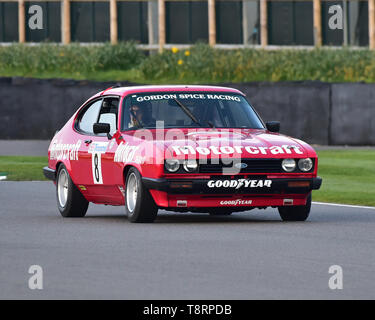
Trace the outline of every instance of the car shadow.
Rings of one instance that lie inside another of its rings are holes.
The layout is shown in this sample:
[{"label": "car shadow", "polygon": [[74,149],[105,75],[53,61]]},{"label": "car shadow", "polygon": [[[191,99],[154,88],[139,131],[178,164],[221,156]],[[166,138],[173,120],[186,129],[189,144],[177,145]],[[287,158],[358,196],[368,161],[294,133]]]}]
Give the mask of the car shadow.
[{"label": "car shadow", "polygon": [[265,219],[263,215],[263,217],[258,217],[246,215],[237,214],[233,214],[229,216],[212,216],[204,214],[191,214],[187,213],[173,214],[164,214],[159,214],[154,223],[213,223],[278,223],[282,222],[276,215],[274,219],[270,218]]},{"label": "car shadow", "polygon": [[[257,214],[250,215],[246,213],[234,213],[229,216],[210,216],[209,214],[185,213],[172,213],[161,211],[158,215],[154,223],[156,224],[179,223],[268,223],[283,223],[276,212],[273,216],[272,212],[266,219],[264,214],[257,217]],[[98,213],[91,215],[89,213],[82,219],[87,220],[102,220],[102,222],[128,222],[130,223],[126,216],[122,215],[104,214]]]},{"label": "car shadow", "polygon": [[[362,214],[356,213],[358,214],[332,214],[332,212],[327,212],[325,213],[319,212],[319,215],[312,214],[306,221],[302,222],[286,222],[282,221],[277,212],[267,211],[255,211],[240,213],[234,213],[229,216],[210,216],[209,214],[199,213],[180,213],[168,212],[160,210],[154,224],[173,224],[194,223],[198,224],[221,223],[232,223],[241,224],[246,223],[257,224],[255,223],[277,224],[281,223],[286,224],[307,224],[309,225],[333,223],[370,223],[375,224],[375,215],[367,213]],[[108,213],[98,210],[92,213],[88,212],[84,218],[63,218],[59,215],[56,214],[55,216],[49,215],[47,219],[52,223],[56,222],[56,220],[67,223],[89,222],[99,221],[102,223],[130,223],[125,214],[117,213],[116,214],[109,212]]]}]

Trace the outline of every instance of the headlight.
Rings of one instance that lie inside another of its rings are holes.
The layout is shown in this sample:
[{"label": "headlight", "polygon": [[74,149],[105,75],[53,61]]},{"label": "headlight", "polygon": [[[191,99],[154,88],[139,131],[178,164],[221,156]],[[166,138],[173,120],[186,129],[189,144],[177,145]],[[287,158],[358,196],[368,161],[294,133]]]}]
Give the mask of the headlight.
[{"label": "headlight", "polygon": [[165,161],[165,167],[167,170],[168,171],[173,173],[174,172],[178,171],[180,164],[178,160],[176,159],[168,159],[166,160]]},{"label": "headlight", "polygon": [[193,159],[188,159],[190,160],[185,160],[183,164],[183,167],[185,171],[191,173],[189,172],[193,172],[197,170],[198,166],[198,165],[197,161]]},{"label": "headlight", "polygon": [[308,158],[304,159],[300,159],[298,162],[298,166],[301,171],[306,172],[310,171],[311,170],[313,166],[313,162],[312,159]]},{"label": "headlight", "polygon": [[287,172],[291,172],[295,170],[296,166],[296,163],[294,159],[284,159],[282,162],[282,166],[283,170]]}]

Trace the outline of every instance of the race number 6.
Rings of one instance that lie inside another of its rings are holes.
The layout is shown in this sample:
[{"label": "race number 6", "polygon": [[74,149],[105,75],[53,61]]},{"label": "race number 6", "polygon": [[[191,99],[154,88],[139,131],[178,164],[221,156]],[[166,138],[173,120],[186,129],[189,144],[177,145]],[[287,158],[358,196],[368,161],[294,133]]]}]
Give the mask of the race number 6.
[{"label": "race number 6", "polygon": [[101,153],[97,152],[93,152],[95,153],[92,153],[92,172],[94,184],[103,184],[102,176],[101,159]]}]

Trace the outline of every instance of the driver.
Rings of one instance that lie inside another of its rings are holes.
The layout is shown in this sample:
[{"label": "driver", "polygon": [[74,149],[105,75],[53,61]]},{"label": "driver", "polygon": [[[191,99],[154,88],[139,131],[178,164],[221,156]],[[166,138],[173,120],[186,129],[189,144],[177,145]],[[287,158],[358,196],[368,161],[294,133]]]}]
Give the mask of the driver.
[{"label": "driver", "polygon": [[130,106],[130,119],[129,128],[134,127],[140,127],[155,126],[155,121],[151,116],[151,112],[148,107],[149,106],[142,103],[138,103]]}]

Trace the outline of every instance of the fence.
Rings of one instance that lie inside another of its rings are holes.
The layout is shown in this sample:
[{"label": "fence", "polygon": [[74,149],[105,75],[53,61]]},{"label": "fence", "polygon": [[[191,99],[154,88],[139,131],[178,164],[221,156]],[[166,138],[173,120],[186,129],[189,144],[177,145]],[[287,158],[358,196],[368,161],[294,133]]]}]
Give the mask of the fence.
[{"label": "fence", "polygon": [[[122,40],[134,39],[141,43],[141,48],[162,50],[173,45],[184,46],[199,40],[207,41],[210,45],[225,48],[231,48],[247,46],[270,48],[280,45],[294,45],[312,47],[319,47],[323,45],[342,45],[367,46],[371,49],[375,49],[375,0],[352,0],[348,1],[326,0],[299,0],[289,1],[267,0],[199,0],[191,1],[169,0],[42,0],[35,1],[22,0],[0,0],[0,42],[36,42],[43,38],[67,44],[72,41],[87,42],[100,42],[109,41],[114,44]],[[43,5],[43,10],[47,12],[44,31],[30,31],[27,25],[27,16],[31,4]],[[328,27],[329,9],[331,5],[340,5],[343,11],[343,29],[332,30]],[[41,36],[34,36],[39,32]]]},{"label": "fence", "polygon": [[[313,143],[325,145],[375,145],[375,110],[373,103],[375,84],[347,83],[295,82],[262,83],[253,83],[228,84],[244,92],[249,100],[259,113],[264,121],[277,120],[281,121],[281,132],[288,135]],[[56,130],[61,128],[83,102],[89,97],[99,91],[109,87],[112,83],[104,83],[68,80],[51,80],[16,78],[0,78],[0,94],[2,98],[0,104],[0,139],[51,139]],[[126,86],[132,83],[121,83]]]}]

